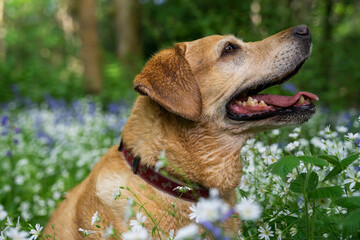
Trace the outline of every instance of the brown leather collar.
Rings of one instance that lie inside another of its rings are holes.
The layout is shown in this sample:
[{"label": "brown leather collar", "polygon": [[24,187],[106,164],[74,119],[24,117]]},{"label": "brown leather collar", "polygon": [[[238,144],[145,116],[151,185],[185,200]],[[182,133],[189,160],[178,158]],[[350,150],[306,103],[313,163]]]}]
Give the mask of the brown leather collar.
[{"label": "brown leather collar", "polygon": [[[209,195],[209,191],[206,187],[196,185],[190,186],[183,183],[175,179],[173,179],[158,172],[155,172],[153,168],[140,164],[140,157],[134,156],[129,149],[126,148],[121,140],[118,150],[123,153],[125,158],[130,166],[132,171],[152,186],[173,196],[185,200],[193,202],[197,201],[199,197],[207,198]],[[192,190],[185,192],[181,192],[180,188],[187,188],[191,187]]]}]

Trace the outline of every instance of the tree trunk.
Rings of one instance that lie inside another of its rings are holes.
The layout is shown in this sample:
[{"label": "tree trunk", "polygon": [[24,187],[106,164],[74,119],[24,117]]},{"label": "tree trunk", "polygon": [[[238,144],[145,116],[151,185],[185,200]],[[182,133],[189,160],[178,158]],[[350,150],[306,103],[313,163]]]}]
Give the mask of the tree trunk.
[{"label": "tree trunk", "polygon": [[102,92],[102,78],[100,66],[100,48],[99,39],[97,33],[96,8],[95,0],[78,0],[77,12],[79,21],[79,28],[81,44],[81,56],[83,64],[84,70],[84,88],[87,93],[92,94],[96,94]]},{"label": "tree trunk", "polygon": [[[325,9],[323,19],[323,24],[322,22],[323,29],[321,45],[320,44],[321,61],[322,65],[321,66],[321,77],[325,79],[328,83],[331,82],[332,75],[331,73],[333,57],[332,45],[333,37],[333,24],[332,20],[333,8],[333,0],[324,0],[324,7]],[[327,85],[324,87],[327,88]]]},{"label": "tree trunk", "polygon": [[142,52],[139,35],[140,4],[138,0],[115,0],[116,16],[116,25],[117,47],[117,55],[119,59],[125,64],[131,67],[140,57]]},{"label": "tree trunk", "polygon": [[4,61],[6,58],[6,29],[4,26],[4,1],[6,0],[0,0],[0,61]]}]

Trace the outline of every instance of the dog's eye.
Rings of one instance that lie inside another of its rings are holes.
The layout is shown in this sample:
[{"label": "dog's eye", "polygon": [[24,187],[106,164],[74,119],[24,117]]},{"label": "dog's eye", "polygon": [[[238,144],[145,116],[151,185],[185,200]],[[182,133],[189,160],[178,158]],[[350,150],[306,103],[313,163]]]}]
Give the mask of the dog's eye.
[{"label": "dog's eye", "polygon": [[225,47],[224,52],[229,53],[233,52],[234,50],[234,48],[232,44],[229,44]]},{"label": "dog's eye", "polygon": [[231,43],[228,43],[223,50],[222,55],[222,56],[228,54],[233,53],[238,47],[239,49],[239,47]]}]

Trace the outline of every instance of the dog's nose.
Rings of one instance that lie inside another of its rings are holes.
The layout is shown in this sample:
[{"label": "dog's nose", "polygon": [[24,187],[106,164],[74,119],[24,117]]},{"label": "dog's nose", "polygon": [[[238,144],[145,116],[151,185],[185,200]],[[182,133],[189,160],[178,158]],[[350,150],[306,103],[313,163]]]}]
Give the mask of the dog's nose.
[{"label": "dog's nose", "polygon": [[296,37],[305,38],[311,38],[311,36],[309,28],[305,25],[301,25],[294,27],[292,31],[293,33]]}]

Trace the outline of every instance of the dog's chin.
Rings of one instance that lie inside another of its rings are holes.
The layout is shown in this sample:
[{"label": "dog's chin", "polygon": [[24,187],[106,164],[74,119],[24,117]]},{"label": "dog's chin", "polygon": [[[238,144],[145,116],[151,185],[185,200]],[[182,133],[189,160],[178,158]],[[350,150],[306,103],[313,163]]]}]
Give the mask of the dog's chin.
[{"label": "dog's chin", "polygon": [[314,104],[304,105],[299,107],[286,109],[270,117],[256,120],[249,120],[243,121],[233,120],[228,115],[229,122],[227,123],[233,126],[238,126],[242,132],[249,132],[254,133],[269,130],[275,129],[288,126],[299,125],[309,120],[316,111]]}]

